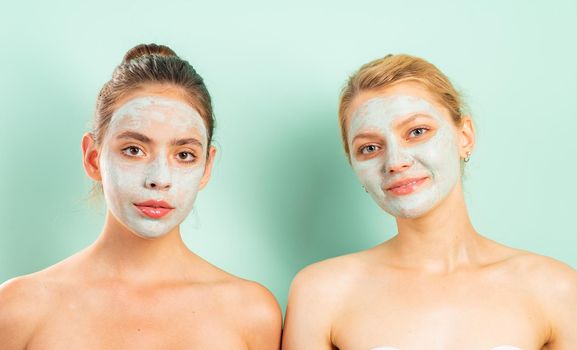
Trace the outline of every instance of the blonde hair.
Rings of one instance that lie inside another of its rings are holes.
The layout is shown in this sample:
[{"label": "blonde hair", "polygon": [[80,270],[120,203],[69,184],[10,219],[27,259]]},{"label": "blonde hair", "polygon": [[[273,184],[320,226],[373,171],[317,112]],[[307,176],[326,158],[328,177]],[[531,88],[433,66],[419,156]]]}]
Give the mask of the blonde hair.
[{"label": "blonde hair", "polygon": [[349,78],[340,95],[339,112],[339,122],[341,130],[341,134],[346,154],[350,158],[350,152],[347,142],[347,136],[346,121],[348,117],[350,104],[360,92],[371,90],[379,90],[404,81],[415,81],[421,83],[437,98],[439,103],[447,109],[456,125],[460,125],[463,111],[461,97],[449,80],[438,68],[424,59],[408,55],[400,54],[396,55],[389,55],[370,62],[364,65]]}]

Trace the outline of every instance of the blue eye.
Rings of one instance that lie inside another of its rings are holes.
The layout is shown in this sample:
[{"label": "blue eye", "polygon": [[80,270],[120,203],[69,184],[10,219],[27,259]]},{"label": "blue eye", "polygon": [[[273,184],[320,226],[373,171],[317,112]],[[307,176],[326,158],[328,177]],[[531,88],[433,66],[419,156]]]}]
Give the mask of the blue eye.
[{"label": "blue eye", "polygon": [[193,162],[196,158],[194,154],[190,152],[184,151],[182,152],[177,153],[177,156],[178,160],[185,162]]},{"label": "blue eye", "polygon": [[361,148],[360,151],[361,154],[369,154],[377,151],[380,148],[376,145],[372,144],[370,145],[368,145]]},{"label": "blue eye", "polygon": [[143,156],[144,154],[144,152],[138,147],[134,146],[130,146],[123,149],[122,148],[122,153],[124,153],[124,154],[132,157],[136,157]]},{"label": "blue eye", "polygon": [[409,137],[419,137],[429,131],[429,129],[423,127],[419,127],[419,128],[412,129],[409,133]]}]

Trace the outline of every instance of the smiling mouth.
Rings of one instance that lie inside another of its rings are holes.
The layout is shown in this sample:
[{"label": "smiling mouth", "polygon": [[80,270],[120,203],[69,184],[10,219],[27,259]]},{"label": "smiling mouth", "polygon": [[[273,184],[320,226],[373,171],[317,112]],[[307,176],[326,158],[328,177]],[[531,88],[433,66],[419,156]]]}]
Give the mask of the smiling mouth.
[{"label": "smiling mouth", "polygon": [[394,182],[393,184],[386,188],[386,191],[394,195],[401,196],[410,194],[416,191],[421,185],[427,181],[428,177],[421,178],[414,178],[404,179]]}]

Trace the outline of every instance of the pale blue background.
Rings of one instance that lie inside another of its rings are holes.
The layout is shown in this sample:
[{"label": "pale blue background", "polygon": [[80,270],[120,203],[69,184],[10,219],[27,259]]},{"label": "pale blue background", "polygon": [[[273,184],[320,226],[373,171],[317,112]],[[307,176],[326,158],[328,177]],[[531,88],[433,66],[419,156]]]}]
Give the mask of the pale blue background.
[{"label": "pale blue background", "polygon": [[138,43],[154,42],[168,45],[197,68],[213,96],[217,120],[216,142],[220,152],[209,187],[198,196],[196,212],[183,225],[184,239],[195,252],[228,271],[260,282],[271,289],[284,307],[291,277],[301,268],[314,261],[370,247],[394,235],[394,221],[378,209],[361,188],[343,155],[337,122],[338,93],[347,76],[365,62],[392,53],[407,53],[424,57],[442,69],[463,92],[478,127],[478,146],[466,171],[465,185],[471,214],[478,231],[500,242],[557,258],[577,268],[577,231],[574,226],[575,179],[577,64],[577,7],[574,1],[533,2],[529,1],[351,1],[339,6],[335,1],[297,2],[143,1],[122,3],[111,0],[89,2],[73,1],[12,2],[3,6],[0,16],[0,281],[42,269],[89,245],[98,235],[103,221],[103,205],[88,199],[91,184],[81,168],[80,138],[89,125],[98,91],[127,50]]}]

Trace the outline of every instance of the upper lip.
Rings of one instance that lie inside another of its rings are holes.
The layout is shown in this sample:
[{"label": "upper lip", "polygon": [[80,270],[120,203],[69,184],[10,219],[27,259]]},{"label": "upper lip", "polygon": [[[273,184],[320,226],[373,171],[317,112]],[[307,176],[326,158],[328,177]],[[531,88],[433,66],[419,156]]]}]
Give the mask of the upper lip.
[{"label": "upper lip", "polygon": [[134,204],[137,206],[144,206],[149,207],[160,208],[175,209],[170,204],[162,200],[148,200],[143,202],[137,203]]},{"label": "upper lip", "polygon": [[414,182],[427,178],[425,175],[424,177],[420,177],[406,178],[398,180],[390,184],[386,187],[386,190],[390,190],[394,188],[403,186],[408,184],[412,182]]}]

